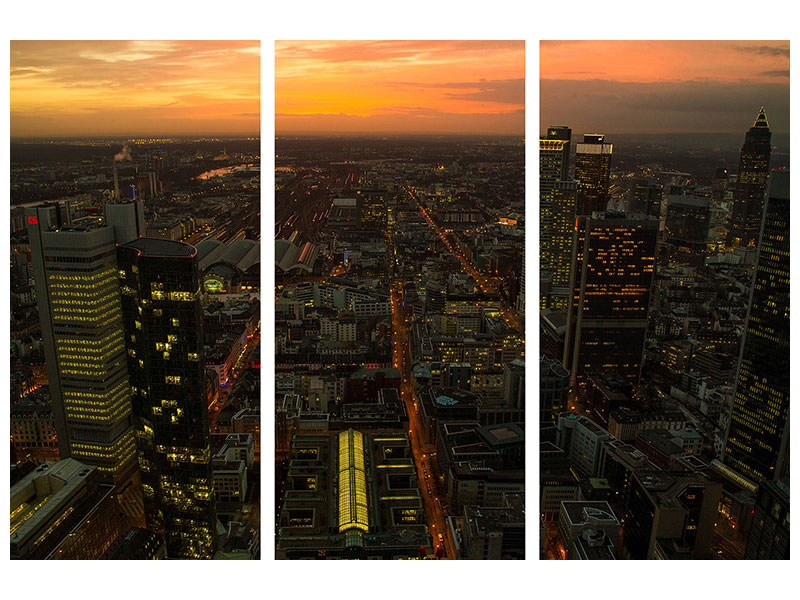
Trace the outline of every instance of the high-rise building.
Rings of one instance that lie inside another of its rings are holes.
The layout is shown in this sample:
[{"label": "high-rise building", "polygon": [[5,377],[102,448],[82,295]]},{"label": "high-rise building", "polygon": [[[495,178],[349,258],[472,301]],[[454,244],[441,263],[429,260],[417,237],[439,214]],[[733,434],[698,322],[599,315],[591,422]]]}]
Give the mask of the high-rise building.
[{"label": "high-rise building", "polygon": [[762,223],[758,257],[747,322],[741,351],[733,405],[725,450],[725,463],[755,482],[783,478],[788,470],[789,406],[789,191],[789,172],[779,172],[772,175]]},{"label": "high-rise building", "polygon": [[571,130],[565,126],[549,127],[546,136],[539,141],[540,151],[540,184],[547,180],[568,180],[571,137]]},{"label": "high-rise building", "polygon": [[75,217],[54,203],[27,208],[28,230],[49,387],[61,459],[71,457],[98,469],[103,480],[115,484],[115,495],[134,524],[143,522],[134,435],[132,426],[131,397],[126,360],[116,252],[116,245],[137,238],[144,230],[143,205],[139,202],[106,205],[104,217]]},{"label": "high-rise building", "polygon": [[698,266],[703,264],[709,231],[711,210],[709,198],[683,196],[669,201],[665,223],[666,239],[677,248],[690,257],[689,262]]},{"label": "high-rise building", "polygon": [[134,240],[118,247],[119,275],[122,280],[122,303],[137,441],[149,528],[164,530],[169,558],[211,558],[215,549],[216,521],[210,447],[208,406],[205,391],[205,365],[199,271],[195,247],[175,241],[143,238]]},{"label": "high-rise building", "polygon": [[597,213],[593,216],[578,216],[575,234],[569,302],[563,363],[570,372],[572,384],[584,382],[586,373],[598,370],[637,383],[640,375],[647,323],[647,316],[655,265],[655,252],[658,222],[655,218],[628,219],[606,214]]},{"label": "high-rise building", "polygon": [[564,150],[564,160],[562,161],[561,172],[560,176],[558,178],[561,180],[565,180],[569,179],[569,163],[571,139],[571,128],[564,126],[552,126],[547,129],[546,139],[551,140],[560,140],[566,142]]},{"label": "high-rise building", "polygon": [[671,201],[668,207],[665,225],[666,237],[668,241],[678,244],[702,245],[707,242],[710,218],[710,201],[706,198],[698,198],[685,196]]},{"label": "high-rise building", "polygon": [[662,190],[654,178],[639,177],[632,179],[627,208],[627,213],[644,214],[659,217],[661,213]]},{"label": "high-rise building", "polygon": [[585,134],[583,142],[576,145],[575,173],[574,179],[579,182],[579,187],[576,214],[581,215],[589,215],[596,211],[605,211],[609,200],[610,172],[610,160],[614,145],[605,142],[603,134]]},{"label": "high-rise building", "polygon": [[558,309],[562,310],[566,308],[574,237],[576,206],[578,195],[578,181],[558,181],[553,183],[548,195],[550,219],[548,226],[541,232],[540,243],[541,251],[540,268],[550,274],[551,288],[547,304],[544,308]]},{"label": "high-rise building", "polygon": [[771,134],[764,107],[762,107],[753,125],[747,133],[740,154],[737,182],[734,191],[734,202],[730,220],[730,229],[728,235],[728,244],[732,246],[744,246],[753,245],[758,241],[769,169],[771,149]]},{"label": "high-rise building", "polygon": [[566,298],[566,288],[569,277],[569,261],[571,256],[573,227],[578,190],[578,182],[568,180],[571,130],[565,127],[549,127],[546,138],[540,140],[540,268],[547,281],[549,292],[543,287],[540,308],[552,308],[554,301],[553,296],[557,296],[561,301],[555,301],[555,305],[563,305]]}]

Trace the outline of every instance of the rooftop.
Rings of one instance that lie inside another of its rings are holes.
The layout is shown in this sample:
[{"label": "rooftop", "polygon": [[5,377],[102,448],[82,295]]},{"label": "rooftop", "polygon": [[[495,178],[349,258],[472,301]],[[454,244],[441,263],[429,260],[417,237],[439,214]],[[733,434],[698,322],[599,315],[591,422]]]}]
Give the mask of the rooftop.
[{"label": "rooftop", "polygon": [[147,256],[189,257],[194,256],[197,252],[196,248],[190,245],[181,242],[163,239],[151,238],[140,238],[122,245],[125,247],[135,249]]}]

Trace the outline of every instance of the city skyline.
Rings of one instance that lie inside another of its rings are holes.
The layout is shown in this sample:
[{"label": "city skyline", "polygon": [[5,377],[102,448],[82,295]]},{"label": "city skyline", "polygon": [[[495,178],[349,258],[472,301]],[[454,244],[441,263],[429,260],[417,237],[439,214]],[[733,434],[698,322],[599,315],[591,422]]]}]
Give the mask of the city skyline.
[{"label": "city skyline", "polygon": [[286,135],[307,133],[324,134],[360,133],[365,134],[439,134],[524,135],[524,41],[275,41],[276,87],[276,135]]},{"label": "city skyline", "polygon": [[[275,433],[276,559],[516,560],[525,558],[525,405],[524,318],[525,147],[522,133],[524,80],[522,42],[388,42],[278,42],[276,46],[275,233]],[[314,136],[287,134],[292,126]]]},{"label": "city skyline", "polygon": [[260,42],[254,41],[12,41],[10,47],[11,68],[10,72],[11,138],[86,136],[258,135],[260,131]]},{"label": "city skyline", "polygon": [[586,41],[570,40],[566,41],[541,41],[540,46],[540,74],[541,126],[567,124],[576,132],[635,133],[739,133],[741,120],[751,118],[753,111],[765,105],[776,133],[787,134],[789,129],[789,41]]},{"label": "city skyline", "polygon": [[788,95],[788,44],[760,42],[567,41],[542,43],[539,175],[540,199],[540,512],[542,519],[542,558],[580,560],[789,559],[789,157],[787,137],[788,109],[780,104]]},{"label": "city skyline", "polygon": [[[259,45],[249,42],[31,42],[12,43],[12,131],[45,132],[53,138],[12,140],[10,167],[10,360],[11,526],[11,559],[258,559],[260,555],[259,465],[260,457],[260,236]],[[211,134],[236,122],[248,126],[248,135]],[[256,111],[242,117],[250,94]]]}]

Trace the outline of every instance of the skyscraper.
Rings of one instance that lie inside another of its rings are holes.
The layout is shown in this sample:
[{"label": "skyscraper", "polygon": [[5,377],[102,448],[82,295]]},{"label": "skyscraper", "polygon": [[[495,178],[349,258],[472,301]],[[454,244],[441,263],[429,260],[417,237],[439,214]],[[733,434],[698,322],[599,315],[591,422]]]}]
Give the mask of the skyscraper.
[{"label": "skyscraper", "polygon": [[195,249],[187,244],[166,240],[143,238],[119,246],[119,274],[122,279],[122,305],[130,376],[133,393],[133,410],[149,527],[165,530],[168,558],[211,558],[215,548],[216,518],[211,467],[208,408],[205,393],[205,369],[199,270]]},{"label": "skyscraper", "polygon": [[571,130],[566,127],[549,127],[546,138],[540,140],[540,268],[547,280],[549,292],[543,286],[540,308],[554,308],[554,298],[561,298],[555,302],[555,306],[563,308],[565,304],[572,244],[572,237],[578,186],[577,182],[568,181]]},{"label": "skyscraper", "polygon": [[670,201],[665,221],[666,239],[684,254],[690,263],[699,266],[703,265],[708,238],[710,222],[710,202],[709,198],[682,196]]},{"label": "skyscraper", "polygon": [[662,191],[654,178],[639,177],[631,180],[630,196],[628,202],[627,212],[643,214],[659,217],[661,213]]},{"label": "skyscraper", "polygon": [[655,218],[629,219],[598,213],[593,216],[578,216],[572,262],[574,266],[570,281],[571,292],[569,303],[563,364],[570,372],[573,385],[582,383],[588,372],[598,370],[615,374],[634,383],[638,382],[645,339],[650,292],[655,268],[655,251],[658,223]]},{"label": "skyscraper", "polygon": [[555,181],[552,186],[548,200],[552,216],[547,230],[542,232],[540,240],[541,252],[541,269],[547,271],[550,275],[551,290],[546,308],[562,310],[566,308],[569,293],[568,289],[574,237],[575,219],[575,210],[578,194],[578,181]]},{"label": "skyscraper", "polygon": [[722,202],[726,197],[728,190],[728,172],[726,168],[722,167],[718,167],[715,171],[712,181],[712,199],[716,202]]},{"label": "skyscraper", "polygon": [[569,165],[571,138],[571,129],[565,126],[549,127],[545,138],[540,140],[540,179],[563,180],[569,179]]},{"label": "skyscraper", "polygon": [[789,172],[779,172],[772,175],[762,223],[757,264],[735,389],[734,400],[724,457],[726,463],[754,482],[783,478],[788,470],[789,405]]},{"label": "skyscraper", "polygon": [[738,177],[734,191],[734,202],[730,220],[730,229],[728,235],[728,246],[746,246],[754,244],[758,241],[769,169],[771,149],[771,134],[764,107],[762,107],[753,125],[747,133],[740,154]]},{"label": "skyscraper", "polygon": [[576,144],[575,179],[580,183],[576,213],[580,215],[590,215],[596,211],[605,211],[609,200],[610,170],[610,159],[614,145],[604,142],[604,134],[585,134],[583,142]]},{"label": "skyscraper", "polygon": [[115,245],[137,238],[144,230],[143,208],[140,202],[105,206],[105,217],[74,217],[54,204],[38,205],[27,210],[28,231],[48,378],[61,458],[71,457],[98,468],[103,480],[116,485],[115,492],[124,510],[134,523],[142,521],[141,498],[131,412],[131,398],[126,359]]}]

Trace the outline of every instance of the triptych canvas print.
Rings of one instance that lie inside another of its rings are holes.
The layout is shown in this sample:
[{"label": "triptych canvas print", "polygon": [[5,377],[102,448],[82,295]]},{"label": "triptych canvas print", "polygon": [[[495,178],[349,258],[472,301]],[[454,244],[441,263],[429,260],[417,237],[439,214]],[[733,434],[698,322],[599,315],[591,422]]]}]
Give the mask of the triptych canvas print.
[{"label": "triptych canvas print", "polygon": [[[789,41],[414,40],[354,41],[24,41],[10,41],[9,319],[10,559],[32,560],[678,560],[789,559]],[[262,80],[263,62],[274,62],[274,80]],[[263,90],[274,87],[274,105],[261,100]]]}]

